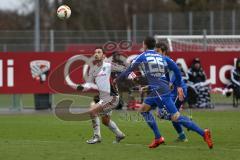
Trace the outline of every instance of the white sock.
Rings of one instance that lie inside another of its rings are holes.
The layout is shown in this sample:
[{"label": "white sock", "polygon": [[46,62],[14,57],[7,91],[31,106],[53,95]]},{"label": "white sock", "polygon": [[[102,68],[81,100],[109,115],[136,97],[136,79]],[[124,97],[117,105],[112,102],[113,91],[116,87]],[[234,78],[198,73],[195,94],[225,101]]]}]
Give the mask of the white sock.
[{"label": "white sock", "polygon": [[99,117],[96,117],[92,119],[92,124],[94,135],[99,135],[97,136],[101,137],[100,128],[100,121]]},{"label": "white sock", "polygon": [[109,125],[108,123],[108,128],[117,136],[122,136],[123,134],[118,127],[114,121],[110,120]]}]

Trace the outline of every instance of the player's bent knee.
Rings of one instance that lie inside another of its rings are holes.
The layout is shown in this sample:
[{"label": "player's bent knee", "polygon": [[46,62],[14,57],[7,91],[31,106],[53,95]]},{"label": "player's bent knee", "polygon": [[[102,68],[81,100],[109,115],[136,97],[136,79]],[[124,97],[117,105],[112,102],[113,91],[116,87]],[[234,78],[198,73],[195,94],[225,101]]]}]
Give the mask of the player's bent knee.
[{"label": "player's bent knee", "polygon": [[171,120],[175,122],[177,122],[179,117],[180,117],[180,112],[177,112],[171,116]]},{"label": "player's bent knee", "polygon": [[94,104],[94,106],[93,104],[89,110],[90,115],[96,115],[103,110],[101,105],[97,104]]}]

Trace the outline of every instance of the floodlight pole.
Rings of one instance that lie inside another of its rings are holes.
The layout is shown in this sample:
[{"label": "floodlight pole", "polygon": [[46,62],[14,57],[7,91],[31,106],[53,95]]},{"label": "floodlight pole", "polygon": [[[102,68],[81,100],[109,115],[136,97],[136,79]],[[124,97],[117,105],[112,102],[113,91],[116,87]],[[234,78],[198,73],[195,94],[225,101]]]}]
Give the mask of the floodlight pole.
[{"label": "floodlight pole", "polygon": [[133,32],[133,42],[136,43],[137,43],[137,19],[136,14],[133,14],[132,18],[133,20],[132,19],[132,24],[133,30],[132,28]]},{"label": "floodlight pole", "polygon": [[55,44],[54,40],[55,42],[54,37],[54,31],[52,28],[50,31],[50,52],[54,52],[55,50],[55,46],[53,45]]},{"label": "floodlight pole", "polygon": [[203,51],[207,51],[208,47],[207,49],[207,30],[205,28],[203,31]]},{"label": "floodlight pole", "polygon": [[34,34],[35,48],[35,52],[39,52],[40,50],[40,7],[39,0],[35,0],[35,30]]}]

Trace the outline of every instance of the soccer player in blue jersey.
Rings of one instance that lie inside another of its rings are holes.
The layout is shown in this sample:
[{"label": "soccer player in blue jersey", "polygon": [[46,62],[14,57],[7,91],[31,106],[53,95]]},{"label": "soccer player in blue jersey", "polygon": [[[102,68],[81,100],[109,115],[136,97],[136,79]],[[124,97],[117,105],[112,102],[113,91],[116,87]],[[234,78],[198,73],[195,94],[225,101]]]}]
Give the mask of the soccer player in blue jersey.
[{"label": "soccer player in blue jersey", "polygon": [[[178,110],[179,111],[181,107],[184,103],[186,101],[187,95],[187,86],[182,78],[181,84],[184,94],[184,101],[180,101],[178,97],[177,88],[176,84],[175,83],[176,78],[173,72],[169,72],[167,75],[168,79],[169,77],[169,85],[171,89],[172,87],[171,96],[172,100],[174,101],[175,105]],[[182,142],[186,142],[188,141],[186,136],[182,127],[179,123],[172,121],[172,124],[178,135],[177,141]],[[156,52],[157,52],[164,56],[169,56],[168,53],[168,48],[166,44],[160,42],[156,44]],[[158,112],[158,116],[160,119],[171,120],[171,116],[167,111],[165,107],[166,106],[159,106]],[[157,103],[156,105],[158,105]]]},{"label": "soccer player in blue jersey", "polygon": [[[182,101],[180,101],[178,97],[177,88],[175,82],[177,82],[173,79],[175,79],[175,75],[173,73],[170,78],[170,85],[169,85],[172,90],[170,96],[173,102],[174,102],[177,109],[179,111],[181,107],[184,103],[186,101],[187,93],[187,87],[184,81],[182,79],[181,86],[182,90],[183,88],[184,96],[184,100]],[[174,128],[178,134],[178,136],[177,141],[182,142],[186,142],[188,141],[181,124],[177,122],[173,121],[172,120],[172,124]],[[167,110],[165,105],[164,107],[162,103],[158,104],[154,104],[159,107],[158,110],[158,116],[160,119],[171,120],[171,115]]]},{"label": "soccer player in blue jersey", "polygon": [[161,104],[162,106],[166,106],[167,112],[170,113],[171,120],[180,124],[187,128],[196,132],[203,137],[206,143],[208,144],[209,148],[213,148],[213,143],[211,137],[210,130],[208,129],[203,130],[187,117],[180,114],[171,98],[171,90],[169,87],[169,82],[165,74],[172,70],[176,78],[175,82],[177,89],[178,96],[180,101],[184,101],[184,95],[183,90],[181,87],[181,74],[175,62],[169,58],[161,55],[154,50],[156,43],[155,39],[151,37],[147,37],[143,42],[143,46],[145,51],[134,59],[131,64],[126,71],[122,72],[116,80],[117,82],[121,81],[126,78],[129,74],[140,66],[141,66],[147,78],[148,82],[148,88],[151,92],[145,99],[139,110],[147,123],[154,133],[155,137],[153,141],[149,146],[149,148],[155,148],[161,144],[164,143],[164,139],[161,135],[157,126],[157,124],[151,112],[150,111],[155,104]]}]

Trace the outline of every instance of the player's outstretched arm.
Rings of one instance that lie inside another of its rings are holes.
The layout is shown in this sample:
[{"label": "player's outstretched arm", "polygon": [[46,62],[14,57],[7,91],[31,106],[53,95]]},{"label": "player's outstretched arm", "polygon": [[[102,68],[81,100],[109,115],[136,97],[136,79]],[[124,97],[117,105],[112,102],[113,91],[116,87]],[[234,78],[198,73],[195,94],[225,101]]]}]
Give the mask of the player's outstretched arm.
[{"label": "player's outstretched arm", "polygon": [[77,84],[79,85],[75,86],[75,89],[79,91],[87,91],[92,89],[94,90],[98,90],[98,88],[96,84],[94,83],[93,72],[93,68],[90,68],[88,79],[87,78],[86,83],[82,84]]},{"label": "player's outstretched arm", "polygon": [[76,90],[79,91],[87,91],[93,89],[94,90],[98,90],[98,86],[97,88],[96,84],[90,83],[85,83],[83,84],[79,84],[72,86],[71,87]]},{"label": "player's outstretched arm", "polygon": [[136,57],[132,62],[130,66],[117,77],[116,81],[119,82],[123,80],[132,72],[137,69],[140,64],[141,64],[143,60],[141,55],[140,55]]}]

